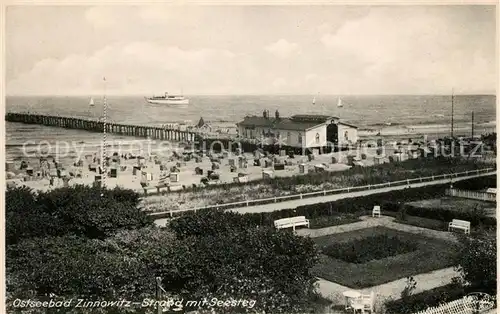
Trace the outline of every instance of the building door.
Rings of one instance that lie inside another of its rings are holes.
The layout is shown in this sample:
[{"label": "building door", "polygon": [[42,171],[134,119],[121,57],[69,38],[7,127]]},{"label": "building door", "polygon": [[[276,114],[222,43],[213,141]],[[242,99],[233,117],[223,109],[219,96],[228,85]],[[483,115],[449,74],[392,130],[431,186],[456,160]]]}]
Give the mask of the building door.
[{"label": "building door", "polygon": [[332,123],[332,124],[327,125],[326,135],[328,143],[331,145],[333,142],[333,144],[336,148],[338,145],[338,125]]}]

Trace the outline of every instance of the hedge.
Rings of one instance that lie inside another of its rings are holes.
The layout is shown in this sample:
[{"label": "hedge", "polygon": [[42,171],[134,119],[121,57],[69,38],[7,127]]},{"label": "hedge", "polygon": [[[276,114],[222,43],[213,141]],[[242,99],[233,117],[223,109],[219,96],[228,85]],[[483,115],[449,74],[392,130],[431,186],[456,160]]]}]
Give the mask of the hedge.
[{"label": "hedge", "polygon": [[496,176],[489,176],[487,177],[482,177],[461,181],[460,181],[453,183],[454,188],[458,189],[469,190],[476,190],[474,191],[490,188],[496,188],[497,186],[497,180]]},{"label": "hedge", "polygon": [[393,211],[397,211],[404,217],[405,214],[412,216],[427,218],[442,221],[449,222],[455,219],[470,221],[472,226],[477,226],[481,225],[490,226],[496,226],[496,218],[494,217],[484,216],[483,214],[472,212],[457,211],[452,209],[434,208],[430,208],[418,207],[406,204],[402,206],[401,210],[397,210],[397,205],[393,204],[385,207],[385,210]]},{"label": "hedge", "polygon": [[386,314],[410,314],[425,310],[430,307],[434,307],[446,302],[450,302],[459,299],[472,292],[483,292],[484,289],[472,286],[465,287],[456,283],[450,283],[450,284],[432,289],[424,291],[420,293],[412,295],[403,299],[393,300],[385,302]]},{"label": "hedge", "polygon": [[[296,216],[305,216],[309,219],[328,216],[334,216],[349,213],[370,213],[374,205],[381,205],[382,211],[397,212],[404,211],[408,215],[445,221],[450,221],[453,219],[461,219],[471,221],[471,225],[496,225],[496,219],[492,217],[488,217],[472,212],[459,212],[450,210],[438,209],[418,208],[403,204],[409,202],[440,197],[445,194],[445,190],[449,188],[449,184],[443,184],[416,188],[397,190],[378,194],[374,194],[351,198],[347,198],[334,201],[300,206],[293,209],[285,209],[273,212],[255,213],[249,213],[243,214],[245,220],[254,224],[273,226],[274,220]],[[477,188],[483,184],[481,180],[475,180],[467,185]],[[183,212],[178,215],[183,216],[187,214]],[[497,176],[492,176],[495,180]]]}]

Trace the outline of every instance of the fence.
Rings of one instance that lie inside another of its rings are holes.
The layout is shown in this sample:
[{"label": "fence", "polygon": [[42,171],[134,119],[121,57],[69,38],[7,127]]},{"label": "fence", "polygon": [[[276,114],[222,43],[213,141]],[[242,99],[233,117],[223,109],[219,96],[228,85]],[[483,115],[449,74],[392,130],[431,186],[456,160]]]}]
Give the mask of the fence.
[{"label": "fence", "polygon": [[309,198],[339,194],[385,188],[415,184],[447,179],[451,180],[465,177],[491,175],[496,174],[495,168],[486,168],[482,169],[479,169],[456,173],[446,174],[395,181],[382,183],[378,184],[361,186],[319,191],[307,193],[300,193],[291,195],[279,196],[271,198],[256,199],[237,202],[205,206],[203,207],[151,213],[150,215],[159,219],[167,217],[173,217],[173,213],[177,213],[207,209],[224,209],[224,210],[251,206],[262,205]]},{"label": "fence", "polygon": [[423,311],[418,312],[413,314],[477,314],[481,313],[484,314],[495,313],[495,311],[489,312],[493,307],[494,303],[490,300],[484,302],[473,297],[466,296],[462,298],[439,306],[429,308]]},{"label": "fence", "polygon": [[446,195],[448,196],[464,198],[480,200],[491,202],[496,202],[496,195],[497,194],[478,191],[461,190],[457,189],[447,189],[446,191]]}]

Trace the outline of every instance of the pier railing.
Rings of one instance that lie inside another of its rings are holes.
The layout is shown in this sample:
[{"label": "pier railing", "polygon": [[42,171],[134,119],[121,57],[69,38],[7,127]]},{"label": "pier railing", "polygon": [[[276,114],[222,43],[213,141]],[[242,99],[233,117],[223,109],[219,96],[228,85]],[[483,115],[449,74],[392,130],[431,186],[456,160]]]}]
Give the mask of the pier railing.
[{"label": "pier railing", "polygon": [[496,202],[496,194],[479,191],[462,190],[456,189],[447,189],[446,191],[446,195],[456,197],[472,199],[485,201],[492,202]]},{"label": "pier railing", "polygon": [[117,123],[108,120],[105,125],[102,120],[89,118],[83,118],[67,117],[55,115],[48,115],[29,113],[16,113],[10,112],[5,114],[5,121],[59,127],[71,129],[77,129],[94,132],[103,132],[106,126],[106,133],[138,137],[142,137],[154,139],[177,141],[193,142],[200,133],[193,131],[186,131],[177,129],[172,126],[158,127],[160,126],[133,125]]},{"label": "pier railing", "polygon": [[[270,204],[288,201],[339,194],[372,190],[400,186],[407,186],[411,187],[411,184],[415,184],[449,179],[451,181],[473,176],[483,176],[496,174],[496,168],[486,168],[482,169],[470,170],[462,172],[436,175],[425,177],[421,177],[403,180],[368,185],[325,190],[306,193],[299,193],[288,195],[242,201],[229,203],[219,204],[187,209],[181,209],[158,212],[154,212],[149,215],[157,219],[173,217],[180,213],[191,211],[195,211],[206,209],[223,209],[223,210],[253,206]],[[153,193],[147,195],[159,195],[162,193]]]}]

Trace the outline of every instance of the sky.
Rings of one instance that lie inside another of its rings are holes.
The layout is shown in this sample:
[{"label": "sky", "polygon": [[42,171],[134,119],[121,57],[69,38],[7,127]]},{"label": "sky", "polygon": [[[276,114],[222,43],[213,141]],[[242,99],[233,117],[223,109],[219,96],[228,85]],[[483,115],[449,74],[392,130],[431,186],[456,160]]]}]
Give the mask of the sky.
[{"label": "sky", "polygon": [[495,94],[497,67],[495,49],[495,8],[491,6],[279,6],[122,6],[8,6],[6,12],[6,95],[87,95],[91,94],[156,95],[166,92],[190,95],[217,94],[328,94],[334,95],[389,94],[450,94],[453,89],[456,94]]}]

